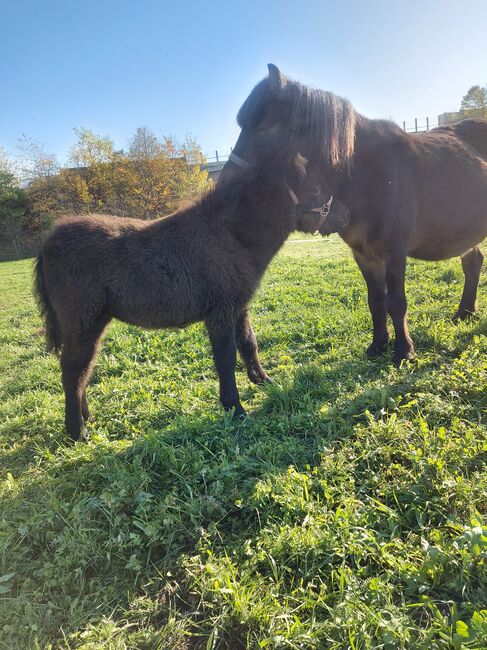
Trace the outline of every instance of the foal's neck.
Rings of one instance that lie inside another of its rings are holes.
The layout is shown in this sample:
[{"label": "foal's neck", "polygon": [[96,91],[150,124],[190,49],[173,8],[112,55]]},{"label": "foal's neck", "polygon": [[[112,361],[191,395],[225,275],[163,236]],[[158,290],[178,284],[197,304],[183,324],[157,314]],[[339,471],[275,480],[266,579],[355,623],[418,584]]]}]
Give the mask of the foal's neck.
[{"label": "foal's neck", "polygon": [[238,240],[242,246],[250,252],[258,266],[265,269],[294,228],[294,215],[295,207],[289,195],[283,182],[279,184],[273,180],[272,184],[264,185],[260,183],[242,193],[233,206],[227,222],[229,230]]}]

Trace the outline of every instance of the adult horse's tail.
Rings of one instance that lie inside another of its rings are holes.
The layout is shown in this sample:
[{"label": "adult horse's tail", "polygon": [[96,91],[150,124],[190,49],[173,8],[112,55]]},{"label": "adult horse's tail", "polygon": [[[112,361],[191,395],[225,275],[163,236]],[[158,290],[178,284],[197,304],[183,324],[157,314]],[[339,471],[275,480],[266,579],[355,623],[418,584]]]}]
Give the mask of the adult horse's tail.
[{"label": "adult horse's tail", "polygon": [[38,305],[45,323],[46,333],[46,338],[48,350],[57,353],[60,351],[62,344],[62,339],[58,321],[56,314],[49,299],[44,277],[42,253],[39,253],[35,263],[35,284],[34,289]]},{"label": "adult horse's tail", "polygon": [[466,119],[454,125],[455,130],[458,135],[470,145],[479,152],[480,156],[487,162],[487,120],[477,119]]}]

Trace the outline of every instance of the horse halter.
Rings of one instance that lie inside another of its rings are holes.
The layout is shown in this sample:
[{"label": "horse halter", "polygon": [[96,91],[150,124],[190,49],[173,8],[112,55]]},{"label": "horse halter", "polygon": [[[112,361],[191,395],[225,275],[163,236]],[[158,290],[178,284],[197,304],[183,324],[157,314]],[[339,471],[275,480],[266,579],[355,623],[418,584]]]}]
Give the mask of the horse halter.
[{"label": "horse halter", "polygon": [[[327,202],[318,207],[308,209],[306,212],[314,212],[319,214],[319,220],[316,228],[312,235],[318,235],[321,227],[329,215],[333,201],[333,195],[331,194]],[[249,169],[252,165],[246,161],[232,152],[231,152],[228,158],[229,161],[232,162],[243,169]],[[301,209],[299,198],[286,181],[283,182],[291,199],[296,207]]]}]

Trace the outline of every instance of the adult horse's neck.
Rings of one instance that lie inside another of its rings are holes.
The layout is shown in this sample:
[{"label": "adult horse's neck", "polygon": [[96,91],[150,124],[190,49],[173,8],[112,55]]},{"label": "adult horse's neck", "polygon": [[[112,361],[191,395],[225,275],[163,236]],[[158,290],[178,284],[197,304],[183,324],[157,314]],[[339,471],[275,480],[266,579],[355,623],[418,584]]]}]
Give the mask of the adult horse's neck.
[{"label": "adult horse's neck", "polygon": [[[343,201],[350,208],[354,207],[349,202],[356,200],[364,201],[368,195],[384,191],[390,175],[394,174],[394,151],[404,160],[407,156],[407,152],[410,145],[407,135],[395,123],[385,120],[375,120],[356,114],[355,139],[353,152],[348,163],[334,167],[328,163],[325,167],[325,180],[338,199]],[[370,185],[372,179],[374,183]]]}]

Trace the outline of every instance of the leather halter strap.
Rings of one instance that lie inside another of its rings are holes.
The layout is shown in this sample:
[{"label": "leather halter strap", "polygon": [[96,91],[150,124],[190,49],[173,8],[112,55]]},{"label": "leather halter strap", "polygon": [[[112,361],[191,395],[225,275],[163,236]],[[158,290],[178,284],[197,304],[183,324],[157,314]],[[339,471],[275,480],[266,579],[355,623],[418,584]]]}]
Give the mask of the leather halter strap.
[{"label": "leather halter strap", "polygon": [[[319,230],[330,212],[333,200],[333,195],[331,195],[328,201],[321,206],[307,210],[309,212],[314,212],[319,213],[320,217],[315,232],[312,234],[316,235],[319,234]],[[251,164],[246,161],[232,152],[227,159],[243,169],[247,169],[251,167]],[[286,181],[283,182],[291,199],[296,207],[300,206],[299,198]]]},{"label": "leather halter strap", "polygon": [[315,232],[311,233],[314,235],[318,235],[321,227],[325,221],[328,216],[330,212],[333,201],[333,195],[331,195],[328,201],[321,206],[316,208],[313,208],[308,211],[312,212],[316,212],[320,214],[320,216]]},{"label": "leather halter strap", "polygon": [[250,168],[250,163],[249,163],[232,152],[231,152],[228,158],[228,160],[232,162],[238,166],[244,169]]}]

